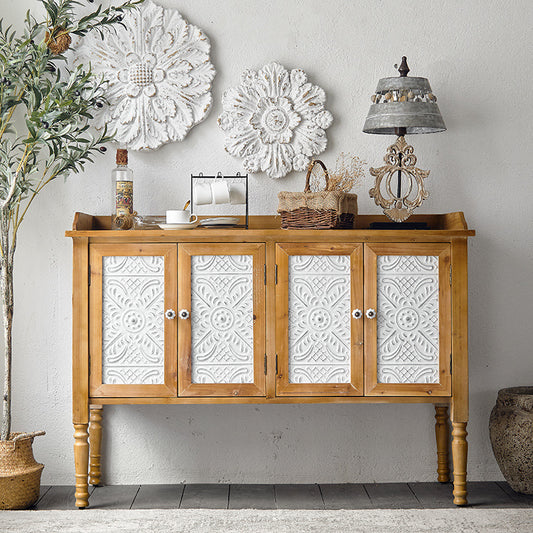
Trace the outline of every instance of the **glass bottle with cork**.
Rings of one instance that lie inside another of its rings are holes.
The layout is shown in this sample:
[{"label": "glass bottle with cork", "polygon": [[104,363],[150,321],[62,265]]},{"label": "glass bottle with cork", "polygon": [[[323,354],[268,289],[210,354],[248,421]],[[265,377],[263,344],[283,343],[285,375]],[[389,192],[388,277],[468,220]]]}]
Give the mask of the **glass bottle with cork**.
[{"label": "glass bottle with cork", "polygon": [[128,229],[133,226],[133,218],[134,214],[133,207],[133,171],[128,166],[128,151],[125,149],[117,149],[116,156],[117,167],[112,171],[112,178],[115,202],[114,203],[114,213],[112,217],[112,225],[113,229]]}]

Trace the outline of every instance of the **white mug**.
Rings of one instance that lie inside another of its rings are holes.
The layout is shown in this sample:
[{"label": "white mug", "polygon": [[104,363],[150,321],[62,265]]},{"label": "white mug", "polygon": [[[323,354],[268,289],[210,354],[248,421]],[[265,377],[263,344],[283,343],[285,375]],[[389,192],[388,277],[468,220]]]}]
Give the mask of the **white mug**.
[{"label": "white mug", "polygon": [[233,204],[246,204],[246,184],[241,182],[230,183],[229,187],[230,203]]},{"label": "white mug", "polygon": [[211,185],[208,183],[195,183],[193,191],[194,199],[194,203],[197,205],[212,204],[212,196]]},{"label": "white mug", "polygon": [[191,215],[189,210],[166,210],[166,224],[185,224],[192,223],[196,222],[198,218],[195,214]]},{"label": "white mug", "polygon": [[221,176],[217,176],[211,183],[211,190],[213,199],[215,204],[222,204],[230,202],[230,197],[228,185],[227,181]]}]

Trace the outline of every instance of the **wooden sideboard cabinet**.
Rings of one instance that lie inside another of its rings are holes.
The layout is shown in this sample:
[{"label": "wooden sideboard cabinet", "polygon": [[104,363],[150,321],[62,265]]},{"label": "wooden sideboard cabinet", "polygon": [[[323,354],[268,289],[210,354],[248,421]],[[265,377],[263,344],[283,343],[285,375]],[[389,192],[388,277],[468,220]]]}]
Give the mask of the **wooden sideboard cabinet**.
[{"label": "wooden sideboard cabinet", "polygon": [[88,485],[101,482],[101,441],[104,404],[266,403],[429,403],[435,405],[438,481],[449,482],[448,419],[451,410],[454,504],[467,504],[466,480],[468,401],[467,308],[467,238],[476,234],[468,228],[462,213],[412,216],[412,220],[429,224],[427,230],[369,230],[371,223],[385,220],[382,216],[358,216],[353,230],[281,230],[277,217],[251,216],[249,228],[199,228],[177,231],[149,230],[111,231],[110,217],[76,214],[72,231],[65,232],[74,242],[73,283],[73,413],[76,480],[76,507],[88,507]]}]

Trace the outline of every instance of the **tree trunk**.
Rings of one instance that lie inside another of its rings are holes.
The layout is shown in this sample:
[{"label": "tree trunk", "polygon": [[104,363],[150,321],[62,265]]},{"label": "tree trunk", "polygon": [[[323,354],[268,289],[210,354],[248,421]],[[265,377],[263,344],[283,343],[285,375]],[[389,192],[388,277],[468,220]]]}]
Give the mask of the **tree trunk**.
[{"label": "tree trunk", "polygon": [[2,309],[4,333],[4,383],[2,403],[2,409],[3,413],[0,440],[8,440],[11,430],[11,398],[12,364],[12,325],[14,304],[13,295],[13,264],[15,244],[11,247],[9,241],[10,234],[9,227],[9,222],[2,216],[0,224],[1,236],[2,254],[0,258],[0,291],[2,299]]}]

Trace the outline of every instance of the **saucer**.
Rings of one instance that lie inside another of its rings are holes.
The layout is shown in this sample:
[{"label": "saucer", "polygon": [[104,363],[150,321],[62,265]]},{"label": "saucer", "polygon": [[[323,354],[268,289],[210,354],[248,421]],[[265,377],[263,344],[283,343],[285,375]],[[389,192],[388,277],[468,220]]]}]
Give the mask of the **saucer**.
[{"label": "saucer", "polygon": [[195,228],[198,224],[198,223],[199,222],[195,221],[194,222],[186,223],[164,224],[158,224],[161,229],[166,230],[176,230],[191,229]]},{"label": "saucer", "polygon": [[239,217],[213,217],[211,218],[204,219],[200,221],[200,225],[205,226],[233,226],[239,223]]}]

